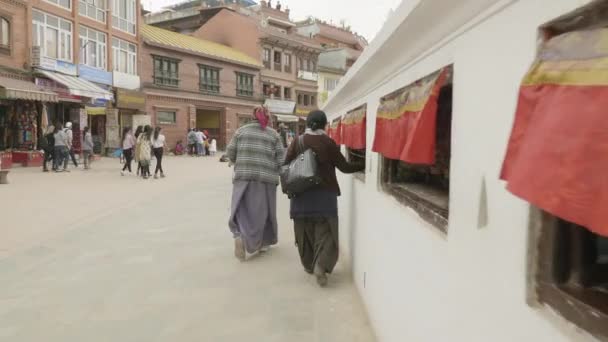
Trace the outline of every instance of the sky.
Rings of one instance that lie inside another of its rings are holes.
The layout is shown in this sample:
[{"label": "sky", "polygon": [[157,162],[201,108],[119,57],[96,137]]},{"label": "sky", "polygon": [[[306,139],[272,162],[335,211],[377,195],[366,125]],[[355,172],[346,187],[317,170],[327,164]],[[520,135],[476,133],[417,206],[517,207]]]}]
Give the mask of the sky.
[{"label": "sky", "polygon": [[[304,19],[311,15],[326,21],[332,21],[336,24],[339,24],[341,20],[345,20],[346,24],[351,26],[354,31],[362,35],[371,42],[372,38],[380,31],[391,10],[397,9],[402,0],[282,0],[281,3],[291,9],[291,20],[298,20]],[[182,0],[142,0],[142,4],[149,10],[156,11],[165,6],[184,1]],[[273,0],[273,5],[276,4],[277,0]]]}]

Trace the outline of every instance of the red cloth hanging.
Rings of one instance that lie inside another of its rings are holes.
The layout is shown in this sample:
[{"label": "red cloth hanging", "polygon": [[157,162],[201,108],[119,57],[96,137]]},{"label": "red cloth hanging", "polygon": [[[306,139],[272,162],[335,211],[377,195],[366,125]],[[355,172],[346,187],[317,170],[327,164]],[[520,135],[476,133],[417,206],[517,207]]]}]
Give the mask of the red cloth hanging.
[{"label": "red cloth hanging", "polygon": [[606,67],[608,60],[608,28],[590,31],[577,31],[555,37],[545,43],[537,60],[527,75],[521,87],[515,120],[501,174],[501,178],[508,182],[507,189],[517,196],[558,217],[585,227],[601,236],[608,236],[608,155],[608,119],[606,115],[608,106],[608,71]]},{"label": "red cloth hanging", "polygon": [[366,107],[364,106],[360,108],[349,112],[344,118],[341,123],[341,141],[346,147],[357,150],[361,150],[366,148]]},{"label": "red cloth hanging", "polygon": [[373,147],[373,151],[381,154],[386,158],[398,160],[413,164],[434,165],[435,159],[437,102],[441,88],[447,80],[448,72],[446,68],[424,78],[382,100],[377,114],[375,135]]},{"label": "red cloth hanging", "polygon": [[342,119],[338,118],[328,125],[328,134],[338,145],[342,144]]}]

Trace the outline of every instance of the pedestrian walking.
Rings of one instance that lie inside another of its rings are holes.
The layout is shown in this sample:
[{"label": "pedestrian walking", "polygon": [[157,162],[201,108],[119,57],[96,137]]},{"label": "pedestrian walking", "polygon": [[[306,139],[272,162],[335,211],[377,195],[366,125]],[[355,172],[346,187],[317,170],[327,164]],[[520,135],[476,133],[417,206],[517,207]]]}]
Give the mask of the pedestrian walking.
[{"label": "pedestrian walking", "polygon": [[67,138],[67,142],[68,156],[70,158],[65,158],[64,161],[64,169],[66,169],[66,171],[70,160],[72,161],[75,168],[78,168],[78,164],[76,160],[75,155],[73,144],[73,137],[72,124],[71,122],[67,122],[64,130]]},{"label": "pedestrian walking", "polygon": [[[308,148],[316,154],[318,165],[317,170],[322,182],[317,186],[292,198],[290,205],[290,215],[294,222],[295,237],[302,265],[307,272],[315,275],[320,286],[325,286],[328,280],[327,274],[331,274],[337,262],[339,253],[338,214],[337,201],[340,191],[335,172],[336,168],[345,173],[352,173],[364,170],[364,165],[348,163],[333,140],[327,136],[324,130],[328,119],[323,111],[312,111],[307,118],[307,128],[304,135],[293,141],[288,150],[285,162],[286,166]],[[303,145],[303,149],[298,147]]]},{"label": "pedestrian walking", "polygon": [[63,162],[69,158],[67,136],[61,125],[62,124],[57,123],[55,127],[53,135],[54,139],[54,145],[53,168],[54,172],[62,172],[67,171],[67,162]]},{"label": "pedestrian walking", "polygon": [[132,174],[132,166],[131,166],[134,156],[134,150],[136,143],[136,141],[132,131],[131,127],[124,127],[122,134],[122,152],[125,159],[125,163],[121,171],[121,175],[125,176],[125,170]]},{"label": "pedestrian walking", "polygon": [[93,154],[94,145],[92,135],[89,129],[89,127],[85,127],[83,131],[83,140],[82,147],[83,155],[84,169],[88,171],[91,167],[91,162]]},{"label": "pedestrian walking", "polygon": [[40,145],[44,152],[43,172],[49,172],[48,163],[51,162],[54,164],[54,157],[53,159],[54,153],[54,131],[55,129],[53,125],[50,125],[40,140]]},{"label": "pedestrian walking", "polygon": [[229,226],[234,238],[235,256],[242,261],[247,260],[247,253],[252,254],[265,251],[269,246],[274,245],[278,242],[276,207],[276,194],[279,181],[279,169],[283,162],[285,152],[279,135],[275,130],[268,126],[270,118],[267,108],[259,107],[254,110],[254,120],[238,129],[227,148],[227,156],[234,165],[232,204]]},{"label": "pedestrian walking", "polygon": [[154,155],[156,159],[156,165],[154,177],[156,179],[158,179],[158,174],[160,171],[160,177],[165,178],[164,171],[162,167],[162,162],[164,150],[166,144],[164,135],[160,133],[161,131],[161,127],[156,127],[154,131],[152,142],[152,146]]},{"label": "pedestrian walking", "polygon": [[137,144],[139,137],[143,132],[145,127],[141,125],[137,127],[134,136],[136,142],[133,153],[134,159],[137,165],[136,175],[139,176],[141,171],[141,165],[139,161],[139,152],[138,147],[139,149],[139,144]]},{"label": "pedestrian walking", "polygon": [[190,129],[188,132],[187,139],[188,149],[188,153],[192,156],[198,155],[197,150],[197,138],[195,129]]},{"label": "pedestrian walking", "polygon": [[152,134],[152,130],[151,126],[147,125],[144,129],[143,133],[140,134],[137,140],[137,151],[139,163],[141,167],[141,175],[143,179],[148,179],[150,176],[150,166],[152,150],[151,140]]}]

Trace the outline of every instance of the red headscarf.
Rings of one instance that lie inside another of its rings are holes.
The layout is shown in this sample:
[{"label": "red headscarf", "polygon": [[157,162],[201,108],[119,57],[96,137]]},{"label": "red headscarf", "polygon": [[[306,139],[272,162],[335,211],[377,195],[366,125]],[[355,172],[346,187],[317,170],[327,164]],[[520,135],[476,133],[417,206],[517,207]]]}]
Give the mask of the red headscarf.
[{"label": "red headscarf", "polygon": [[267,108],[263,107],[257,107],[254,111],[254,118],[259,121],[260,124],[263,130],[268,126],[269,121],[269,117]]}]

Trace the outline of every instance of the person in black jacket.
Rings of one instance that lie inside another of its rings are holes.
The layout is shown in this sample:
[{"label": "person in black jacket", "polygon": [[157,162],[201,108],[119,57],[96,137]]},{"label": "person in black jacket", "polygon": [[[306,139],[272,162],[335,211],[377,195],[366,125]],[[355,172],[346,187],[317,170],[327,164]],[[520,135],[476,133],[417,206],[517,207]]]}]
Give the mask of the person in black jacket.
[{"label": "person in black jacket", "polygon": [[55,143],[54,138],[54,126],[50,125],[42,136],[39,142],[40,148],[44,151],[43,172],[49,172],[48,166],[48,162],[53,161],[54,157],[54,147]]},{"label": "person in black jacket", "polygon": [[302,264],[306,272],[316,275],[318,284],[323,287],[328,283],[327,274],[332,272],[337,262],[339,253],[338,220],[337,198],[341,195],[336,176],[336,168],[345,173],[353,173],[364,170],[365,166],[361,164],[349,163],[342,154],[338,145],[325,133],[324,129],[327,124],[327,118],[325,113],[321,111],[312,111],[307,118],[307,128],[303,137],[294,140],[288,150],[285,161],[287,165],[303,152],[298,147],[299,139],[303,140],[304,150],[311,149],[316,155],[318,166],[317,171],[322,180],[321,184],[291,198],[290,215],[294,222],[295,237]]}]

